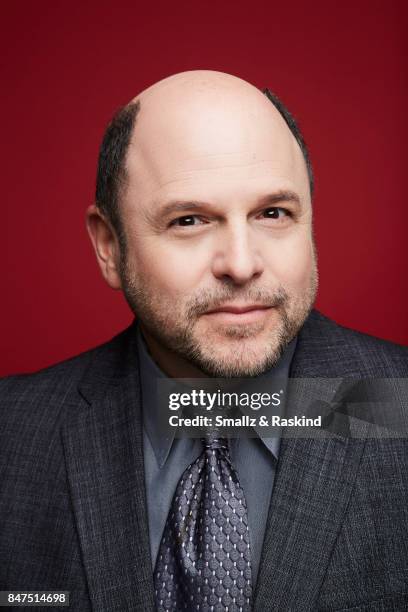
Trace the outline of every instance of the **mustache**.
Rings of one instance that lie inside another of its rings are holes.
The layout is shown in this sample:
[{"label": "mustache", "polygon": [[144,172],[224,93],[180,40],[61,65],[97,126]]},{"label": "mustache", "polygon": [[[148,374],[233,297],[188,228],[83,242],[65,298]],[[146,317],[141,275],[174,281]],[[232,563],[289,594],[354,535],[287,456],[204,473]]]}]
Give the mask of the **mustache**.
[{"label": "mustache", "polygon": [[244,303],[255,303],[267,307],[273,307],[278,308],[283,306],[288,300],[289,296],[284,287],[280,286],[273,290],[262,288],[239,290],[232,288],[226,288],[214,291],[204,290],[192,298],[187,305],[187,318],[195,318],[210,310],[216,309],[228,302],[237,301]]}]

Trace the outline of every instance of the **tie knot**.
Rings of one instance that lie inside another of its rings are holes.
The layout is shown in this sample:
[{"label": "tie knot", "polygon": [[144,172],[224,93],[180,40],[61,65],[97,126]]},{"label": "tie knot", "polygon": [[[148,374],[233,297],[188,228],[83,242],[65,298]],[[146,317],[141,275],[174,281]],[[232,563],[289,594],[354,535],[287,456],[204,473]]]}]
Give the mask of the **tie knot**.
[{"label": "tie knot", "polygon": [[228,452],[229,448],[228,441],[226,438],[222,438],[218,432],[210,432],[206,437],[202,438],[202,443],[205,449],[209,449],[213,450],[216,449],[220,449],[224,450]]}]

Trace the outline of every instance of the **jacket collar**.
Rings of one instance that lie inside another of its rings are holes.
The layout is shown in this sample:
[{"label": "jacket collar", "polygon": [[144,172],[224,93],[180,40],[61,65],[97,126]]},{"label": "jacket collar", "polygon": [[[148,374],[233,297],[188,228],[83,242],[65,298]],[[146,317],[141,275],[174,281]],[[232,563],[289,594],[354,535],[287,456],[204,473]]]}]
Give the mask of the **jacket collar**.
[{"label": "jacket collar", "polygon": [[155,607],[146,511],[139,384],[137,373],[137,358],[132,325],[110,342],[91,353],[90,363],[78,389],[84,401],[82,408],[65,426],[62,433],[70,490],[93,609],[103,612],[128,609],[153,611]]},{"label": "jacket collar", "polygon": [[[284,431],[264,540],[256,589],[254,610],[268,610],[272,600],[274,609],[297,611],[316,609],[319,591],[323,581],[335,543],[341,527],[358,469],[364,447],[365,440],[351,438],[347,422],[345,434],[324,432],[321,438],[288,438]],[[339,358],[338,348],[348,349],[344,345],[344,337],[339,328],[316,311],[312,311],[300,333],[291,371],[293,385],[287,400],[294,414],[301,414],[304,407],[312,405],[329,406],[339,392],[343,377],[355,376],[355,367],[350,360]]]}]

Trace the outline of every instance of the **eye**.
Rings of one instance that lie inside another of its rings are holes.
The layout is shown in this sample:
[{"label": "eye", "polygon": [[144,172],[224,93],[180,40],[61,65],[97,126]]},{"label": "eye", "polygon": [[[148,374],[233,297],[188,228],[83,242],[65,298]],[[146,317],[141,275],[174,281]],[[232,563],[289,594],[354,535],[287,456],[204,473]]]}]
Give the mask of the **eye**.
[{"label": "eye", "polygon": [[264,218],[271,219],[275,219],[277,220],[282,219],[285,217],[291,216],[289,211],[283,208],[277,207],[270,207],[262,211],[261,216]]},{"label": "eye", "polygon": [[204,223],[203,219],[197,215],[188,215],[177,218],[171,221],[170,226],[181,227],[195,226]]}]

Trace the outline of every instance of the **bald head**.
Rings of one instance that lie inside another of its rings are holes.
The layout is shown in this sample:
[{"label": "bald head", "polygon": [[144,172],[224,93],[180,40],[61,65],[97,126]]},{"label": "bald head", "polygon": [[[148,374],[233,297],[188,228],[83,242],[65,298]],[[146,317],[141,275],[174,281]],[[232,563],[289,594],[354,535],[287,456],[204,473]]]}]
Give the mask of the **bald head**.
[{"label": "bald head", "polygon": [[[149,156],[160,158],[159,165],[171,148],[180,152],[185,151],[186,157],[195,156],[214,156],[215,162],[219,154],[232,155],[242,147],[253,148],[252,137],[257,130],[266,130],[279,138],[279,132],[287,132],[287,128],[278,111],[273,107],[259,90],[239,78],[224,73],[208,71],[191,71],[169,77],[155,84],[137,96],[132,102],[140,102],[140,108],[137,129],[133,133],[131,141],[132,153],[140,153],[140,157]],[[290,134],[286,134],[288,141],[294,138]],[[154,164],[154,159],[148,160]]]},{"label": "bald head", "polygon": [[[119,204],[128,181],[129,172],[134,172],[144,186],[155,192],[167,181],[173,180],[172,174],[195,172],[204,159],[207,166],[224,173],[227,167],[235,164],[256,162],[264,158],[279,166],[279,158],[284,159],[286,164],[307,174],[311,193],[313,189],[313,177],[307,150],[299,130],[292,117],[276,96],[267,90],[262,92],[247,82],[232,75],[214,71],[200,70],[180,73],[161,80],[140,93],[127,105],[117,112],[107,129],[101,147],[98,168],[96,202],[99,208],[112,223],[120,238],[125,241],[119,211]],[[275,159],[270,158],[272,149],[279,152]],[[248,159],[244,160],[242,154],[245,150]]]},{"label": "bald head", "polygon": [[259,93],[259,90],[247,82],[233,75],[217,71],[205,70],[193,70],[175,74],[155,83],[137,95],[131,102],[138,100],[145,101],[174,95],[177,97],[184,94],[190,97],[195,95],[199,97],[212,91],[217,95],[221,95],[223,91],[246,92],[252,91],[253,94]]}]

